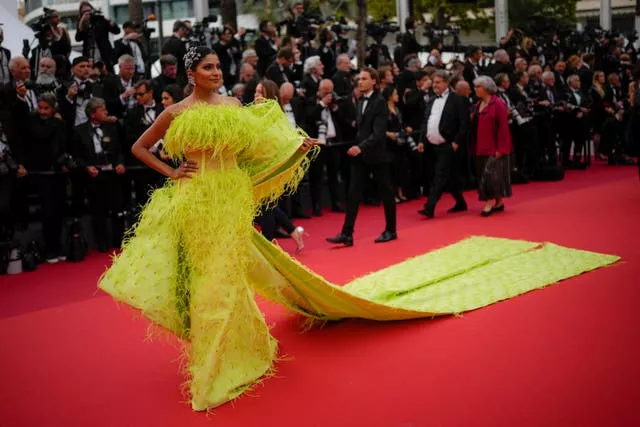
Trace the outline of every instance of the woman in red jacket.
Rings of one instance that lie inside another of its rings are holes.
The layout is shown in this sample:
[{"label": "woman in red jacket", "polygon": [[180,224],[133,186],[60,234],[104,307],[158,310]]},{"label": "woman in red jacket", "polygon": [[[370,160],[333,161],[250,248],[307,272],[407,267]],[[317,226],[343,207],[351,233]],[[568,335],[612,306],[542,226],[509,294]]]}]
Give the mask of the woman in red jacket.
[{"label": "woman in red jacket", "polygon": [[479,100],[473,112],[473,121],[476,132],[476,161],[477,171],[480,178],[479,191],[480,200],[486,202],[482,212],[482,216],[488,216],[495,212],[504,211],[503,197],[511,197],[511,190],[509,156],[512,151],[512,144],[508,121],[508,109],[501,99],[495,95],[497,88],[495,83],[490,77],[482,76],[474,80],[475,92]]}]

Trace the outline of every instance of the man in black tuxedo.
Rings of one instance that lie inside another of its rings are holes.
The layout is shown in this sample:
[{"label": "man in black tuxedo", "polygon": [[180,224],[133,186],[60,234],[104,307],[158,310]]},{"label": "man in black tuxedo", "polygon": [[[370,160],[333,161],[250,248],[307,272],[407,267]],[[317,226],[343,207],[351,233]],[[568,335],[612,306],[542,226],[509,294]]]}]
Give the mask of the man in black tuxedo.
[{"label": "man in black tuxedo", "polygon": [[461,158],[465,148],[470,117],[468,105],[463,97],[451,91],[449,87],[449,74],[443,70],[438,70],[433,77],[433,88],[436,96],[431,98],[426,106],[424,119],[421,129],[418,150],[423,152],[426,146],[432,155],[426,155],[433,159],[433,180],[430,186],[428,198],[424,208],[418,212],[428,218],[433,218],[436,205],[447,186],[456,202],[455,206],[448,212],[461,212],[467,210],[467,205],[462,193],[459,163],[465,160]]},{"label": "man in black tuxedo", "polygon": [[270,65],[275,61],[277,52],[279,47],[279,39],[277,39],[275,29],[272,23],[268,21],[262,21],[259,25],[260,37],[255,42],[255,50],[259,60],[257,68],[258,75],[263,76]]},{"label": "man in black tuxedo", "polygon": [[94,236],[98,249],[102,252],[106,252],[109,247],[113,247],[112,242],[108,242],[106,232],[109,213],[116,214],[120,212],[122,207],[122,190],[118,182],[118,175],[125,174],[124,158],[119,136],[119,131],[115,124],[109,122],[109,118],[105,102],[100,98],[95,97],[90,100],[86,107],[86,115],[90,120],[76,127],[74,137],[76,141],[74,146],[77,151],[75,155],[89,177],[88,182],[88,191]]},{"label": "man in black tuxedo", "polygon": [[469,46],[467,50],[466,56],[466,60],[464,64],[463,78],[470,84],[473,93],[474,88],[473,83],[474,80],[481,75],[478,65],[483,56],[483,53],[481,48],[477,46]]},{"label": "man in black tuxedo", "polygon": [[174,22],[173,29],[173,35],[166,39],[162,47],[161,54],[165,55],[169,54],[174,56],[177,60],[178,65],[177,72],[177,83],[183,86],[187,84],[187,77],[184,62],[184,57],[186,53],[186,44],[184,40],[189,29],[185,22],[178,20]]},{"label": "man in black tuxedo", "polygon": [[390,155],[387,148],[386,133],[388,121],[388,109],[386,103],[380,94],[374,91],[375,85],[378,79],[376,71],[370,68],[363,68],[360,73],[358,83],[361,94],[357,107],[357,127],[356,144],[348,150],[347,154],[355,159],[352,165],[350,187],[348,192],[345,222],[341,231],[337,236],[326,239],[331,243],[340,244],[352,247],[354,227],[367,176],[371,172],[376,183],[384,206],[386,224],[385,231],[374,242],[382,243],[397,239],[396,226],[396,208],[393,188],[391,183],[390,168]]},{"label": "man in black tuxedo", "polygon": [[[567,107],[569,111],[569,122],[567,128],[567,139],[564,140],[561,149],[561,153],[563,166],[570,168],[584,169],[586,165],[581,162],[581,153],[588,138],[589,128],[589,111],[588,107],[591,102],[587,93],[581,90],[581,81],[579,75],[574,74],[566,78],[570,89],[566,94]],[[573,160],[570,161],[571,142],[574,146],[573,155]]]},{"label": "man in black tuxedo", "polygon": [[94,9],[92,5],[87,2],[81,2],[80,19],[78,23],[78,28],[74,39],[78,42],[83,42],[82,52],[83,56],[90,58],[94,61],[102,61],[106,66],[109,72],[113,72],[114,58],[115,57],[114,50],[109,39],[109,33],[116,35],[120,33],[120,28],[113,20],[109,20]]},{"label": "man in black tuxedo", "polygon": [[318,88],[324,72],[324,66],[321,61],[319,56],[309,56],[304,63],[304,76],[302,80],[301,85],[307,105],[315,105],[317,101]]},{"label": "man in black tuxedo", "polygon": [[124,38],[114,41],[115,57],[119,58],[124,55],[131,55],[135,60],[135,71],[136,75],[143,77],[148,74],[147,65],[148,56],[146,50],[140,40],[142,34],[138,32],[139,26],[130,21],[127,21],[123,24]]},{"label": "man in black tuxedo", "polygon": [[[144,80],[135,84],[134,88],[137,105],[129,110],[124,120],[124,128],[125,142],[123,146],[125,165],[131,171],[123,189],[131,188],[130,179],[133,179],[135,194],[135,206],[146,205],[150,191],[158,187],[162,181],[162,177],[159,173],[145,165],[131,154],[131,148],[135,142],[153,123],[163,110],[162,104],[155,101],[152,87],[148,80]],[[162,139],[149,150],[158,157],[162,157]],[[135,169],[130,169],[129,166],[135,166]]]},{"label": "man in black tuxedo", "polygon": [[293,76],[291,71],[291,67],[295,60],[293,51],[290,48],[286,47],[280,49],[277,54],[276,61],[271,64],[266,70],[265,74],[265,78],[274,81],[279,87],[286,82],[293,82]]},{"label": "man in black tuxedo", "polygon": [[118,59],[119,69],[119,75],[110,75],[105,78],[103,84],[103,95],[110,115],[123,119],[128,110],[132,108],[136,105],[134,84],[136,83],[137,79],[135,75],[135,59],[129,55],[124,55]]},{"label": "man in black tuxedo", "polygon": [[497,75],[501,73],[507,74],[509,76],[513,74],[514,68],[510,61],[509,55],[507,51],[503,49],[498,49],[494,54],[495,63],[491,67],[491,76],[495,77]]},{"label": "man in black tuxedo", "polygon": [[564,95],[568,89],[568,87],[565,76],[566,67],[566,63],[563,61],[559,61],[554,65],[555,85],[556,89],[560,95],[564,96]]},{"label": "man in black tuxedo", "polygon": [[350,96],[353,90],[353,85],[351,77],[351,63],[347,54],[340,54],[336,60],[336,68],[337,70],[332,77],[332,80],[334,85],[334,89],[337,95],[341,97],[346,97]]}]

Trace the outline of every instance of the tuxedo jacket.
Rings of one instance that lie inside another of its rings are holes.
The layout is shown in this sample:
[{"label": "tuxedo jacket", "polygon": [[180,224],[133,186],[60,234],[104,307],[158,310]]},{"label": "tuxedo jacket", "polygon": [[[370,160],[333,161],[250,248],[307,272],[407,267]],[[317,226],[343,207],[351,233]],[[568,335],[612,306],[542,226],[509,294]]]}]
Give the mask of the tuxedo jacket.
[{"label": "tuxedo jacket", "polygon": [[170,84],[176,84],[176,79],[172,79],[162,74],[151,80],[151,84],[154,94],[153,92],[154,99],[157,104],[161,102],[162,93],[166,87]]},{"label": "tuxedo jacket", "polygon": [[[450,91],[443,109],[439,125],[439,132],[447,143],[456,143],[463,147],[467,140],[467,135],[470,119],[469,106],[463,97],[451,91]],[[426,138],[428,121],[431,113],[434,102],[438,98],[434,96],[427,103],[425,110],[424,119],[420,133],[420,142],[428,142]]]},{"label": "tuxedo jacket", "polygon": [[421,48],[420,44],[417,41],[415,34],[415,29],[413,34],[407,31],[402,35],[402,39],[401,44],[403,48],[403,59],[410,54],[417,54],[420,52]]},{"label": "tuxedo jacket", "polygon": [[476,72],[479,76],[481,74],[479,70],[477,64],[476,66],[468,60],[464,62],[464,66],[463,75],[464,80],[468,82],[472,89],[474,88],[473,81],[474,81],[476,77]]},{"label": "tuxedo jacket", "polygon": [[268,67],[275,61],[276,57],[277,51],[272,45],[269,41],[262,36],[260,36],[255,42],[255,50],[259,60],[257,68],[257,71],[260,76],[264,76],[265,73]]},{"label": "tuxedo jacket", "polygon": [[[74,83],[74,79],[59,87],[57,96],[60,113],[67,126],[67,133],[70,138],[73,134],[73,129],[75,125],[77,104],[73,98],[71,103],[67,97],[67,95],[69,86]],[[96,83],[86,82],[85,92],[89,93],[94,97],[103,97],[103,89],[101,85]]]},{"label": "tuxedo jacket", "polygon": [[102,140],[103,153],[96,154],[93,138],[94,131],[90,121],[89,121],[75,127],[74,132],[74,138],[72,146],[72,150],[81,167],[95,166],[109,164],[116,166],[120,164],[124,164],[124,159],[119,131],[115,124],[105,123],[100,126],[103,133],[103,142]]},{"label": "tuxedo jacket", "polygon": [[[578,91],[580,98],[580,103],[578,100],[573,91],[570,90],[565,93],[565,100],[569,105],[570,113],[571,117],[576,118],[579,111],[578,108],[581,107],[586,108],[590,108],[591,103],[591,99],[587,93],[581,90]],[[589,118],[589,114],[584,114],[582,120]]]},{"label": "tuxedo jacket", "polygon": [[293,83],[294,79],[293,75],[290,69],[284,67],[282,71],[277,61],[271,64],[266,70],[265,74],[265,78],[271,80],[276,83],[279,87],[286,82]]},{"label": "tuxedo jacket", "polygon": [[116,60],[125,54],[133,56],[133,52],[130,43],[135,43],[138,47],[142,55],[143,60],[146,63],[147,52],[142,44],[139,40],[130,40],[128,44],[124,43],[123,39],[117,39],[114,43],[115,56]]},{"label": "tuxedo jacket", "polygon": [[[145,116],[145,107],[142,105],[136,105],[134,108],[130,109],[124,119],[123,126],[124,131],[123,152],[129,165],[134,157],[129,155],[131,148],[136,141],[152,124]],[[155,118],[156,120],[163,110],[163,105],[156,102],[154,109],[155,113]],[[137,164],[139,162],[133,162]]]},{"label": "tuxedo jacket", "polygon": [[22,143],[23,132],[27,129],[29,117],[29,104],[17,97],[15,81],[10,81],[0,87],[0,118],[11,149],[18,162],[22,161],[23,148]]},{"label": "tuxedo jacket", "polygon": [[[309,105],[307,106],[305,115],[307,123],[305,130],[311,138],[318,138],[318,128],[322,121],[322,114],[324,107],[318,102],[314,105]],[[339,141],[341,140],[341,129],[339,118],[341,112],[339,108],[334,111],[329,109],[336,133],[335,139]]]},{"label": "tuxedo jacket", "polygon": [[343,97],[347,97],[351,95],[353,91],[353,85],[350,74],[340,71],[336,71],[333,76],[332,79],[334,86],[334,90],[339,96]]},{"label": "tuxedo jacket", "polygon": [[563,94],[568,90],[568,86],[566,80],[566,78],[560,73],[556,71],[554,71],[555,79],[555,86],[558,93]]},{"label": "tuxedo jacket", "polygon": [[305,91],[304,95],[307,105],[315,105],[319,86],[319,81],[317,82],[308,74],[304,76],[304,77],[301,83],[301,88]]},{"label": "tuxedo jacket", "polygon": [[371,95],[368,101],[364,112],[362,112],[362,108],[364,100],[364,95],[360,98],[356,107],[356,127],[357,131],[355,142],[362,151],[361,156],[364,163],[372,165],[386,163],[391,160],[390,154],[387,147],[386,135],[388,120],[388,109],[387,104],[383,98],[379,93],[374,91]]},{"label": "tuxedo jacket", "polygon": [[[109,114],[113,115],[119,118],[123,118],[126,112],[127,108],[120,100],[120,96],[125,90],[119,75],[108,75],[104,80],[103,85],[103,95]],[[132,88],[138,79],[135,75],[132,79]]]},{"label": "tuxedo jacket", "polygon": [[305,103],[304,99],[298,96],[294,96],[290,101],[290,105],[291,105],[295,120],[298,127],[306,131],[306,116]]}]

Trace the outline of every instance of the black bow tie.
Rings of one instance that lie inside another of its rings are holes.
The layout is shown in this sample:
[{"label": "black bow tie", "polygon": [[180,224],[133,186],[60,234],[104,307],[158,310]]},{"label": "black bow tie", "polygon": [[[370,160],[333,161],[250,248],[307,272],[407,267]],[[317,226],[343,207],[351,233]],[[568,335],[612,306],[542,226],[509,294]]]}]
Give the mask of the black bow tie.
[{"label": "black bow tie", "polygon": [[144,106],[144,111],[146,112],[150,110],[152,110],[156,107],[154,106]]}]

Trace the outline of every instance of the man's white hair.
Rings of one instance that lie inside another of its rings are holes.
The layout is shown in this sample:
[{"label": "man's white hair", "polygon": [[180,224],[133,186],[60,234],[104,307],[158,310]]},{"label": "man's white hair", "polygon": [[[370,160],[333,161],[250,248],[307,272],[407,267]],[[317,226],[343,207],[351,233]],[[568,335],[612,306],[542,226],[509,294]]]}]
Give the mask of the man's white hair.
[{"label": "man's white hair", "polygon": [[312,70],[313,69],[318,65],[322,62],[321,61],[320,57],[316,55],[317,56],[311,56],[306,59],[304,63],[303,70],[304,74],[310,74]]},{"label": "man's white hair", "polygon": [[121,66],[125,64],[134,64],[135,66],[136,61],[134,57],[130,55],[126,54],[122,55],[118,58],[118,65]]}]

